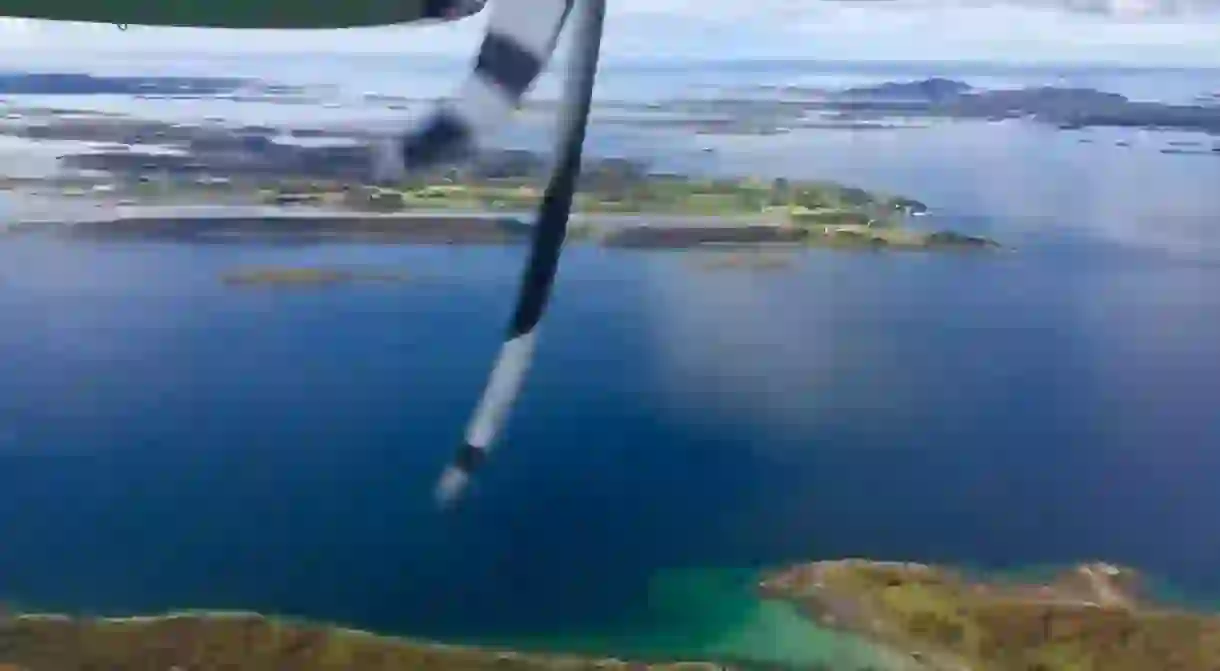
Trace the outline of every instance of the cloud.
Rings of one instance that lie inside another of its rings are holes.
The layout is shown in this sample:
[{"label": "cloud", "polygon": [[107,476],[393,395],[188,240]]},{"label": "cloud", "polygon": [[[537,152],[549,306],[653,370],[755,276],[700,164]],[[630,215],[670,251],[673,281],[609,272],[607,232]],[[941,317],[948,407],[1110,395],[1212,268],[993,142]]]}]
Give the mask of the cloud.
[{"label": "cloud", "polygon": [[802,35],[812,51],[855,58],[942,60],[988,60],[1030,62],[1108,61],[1135,64],[1220,64],[1220,52],[1215,46],[1220,24],[1214,16],[1203,20],[1172,19],[1162,15],[1140,18],[1068,11],[1061,6],[1039,5],[1031,2],[982,5],[963,1],[890,0],[883,9],[858,3],[828,4],[787,22],[787,30]]}]

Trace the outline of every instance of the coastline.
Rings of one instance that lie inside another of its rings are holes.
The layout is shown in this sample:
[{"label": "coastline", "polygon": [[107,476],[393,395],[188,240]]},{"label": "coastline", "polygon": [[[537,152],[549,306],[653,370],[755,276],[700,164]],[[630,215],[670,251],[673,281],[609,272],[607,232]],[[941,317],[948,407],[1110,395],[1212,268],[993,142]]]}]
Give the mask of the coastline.
[{"label": "coastline", "polygon": [[[254,208],[210,208],[209,212],[194,214],[185,208],[182,216],[125,216],[70,220],[19,221],[8,225],[0,234],[8,236],[41,235],[74,241],[147,241],[199,243],[278,241],[412,245],[483,245],[524,244],[530,237],[532,225],[517,218],[496,213],[396,213],[308,211],[288,212]],[[623,249],[731,249],[771,247],[894,250],[1003,250],[994,240],[950,231],[924,231],[850,224],[833,226],[798,225],[768,217],[697,215],[651,215],[645,213],[626,215],[585,214],[573,217],[567,241]]]},{"label": "coastline", "polygon": [[1211,671],[1220,655],[1220,615],[1173,605],[1158,598],[1146,577],[1135,570],[1102,562],[1081,563],[1039,580],[917,563],[845,559],[791,565],[773,570],[686,569],[658,575],[652,607],[666,613],[643,624],[640,631],[579,632],[517,639],[438,642],[322,622],[246,611],[188,610],[120,617],[79,617],[49,613],[19,613],[0,618],[0,670],[31,671],[54,668],[165,669],[385,669],[619,669],[669,671],[763,670],[880,671],[1072,671],[1084,669]]},{"label": "coastline", "polygon": [[[0,670],[36,671],[87,662],[122,671],[144,667],[150,660],[145,651],[158,651],[160,668],[282,670],[291,658],[290,668],[302,670],[349,668],[394,670],[403,669],[613,669],[683,671],[814,669],[841,671],[905,671],[910,667],[886,663],[894,657],[863,639],[818,627],[783,600],[761,598],[754,588],[757,571],[711,569],[667,572],[656,579],[655,596],[663,615],[626,628],[507,638],[428,640],[301,618],[235,610],[175,610],[158,614],[105,617],[77,617],[52,613],[18,614],[0,622]],[[48,658],[52,648],[59,657]]]},{"label": "coastline", "polygon": [[1012,572],[988,573],[920,563],[847,559],[800,564],[767,574],[759,586],[765,593],[794,602],[811,618],[824,625],[859,634],[919,662],[928,671],[1028,671],[1074,671],[1082,669],[1210,671],[1220,662],[1220,614],[1185,607],[1158,594],[1148,579],[1135,569],[1097,561],[1077,564],[1037,578]]},{"label": "coastline", "polygon": [[[100,663],[111,669],[153,668],[334,669],[340,668],[383,669],[433,668],[474,669],[585,669],[626,668],[629,663],[614,659],[596,659],[557,654],[547,655],[453,645],[378,634],[369,631],[239,611],[178,611],[144,616],[75,618],[64,615],[35,613],[12,616],[0,626],[0,668],[36,671],[41,668],[91,668]],[[660,671],[715,671],[717,665],[695,661],[632,666]]]}]

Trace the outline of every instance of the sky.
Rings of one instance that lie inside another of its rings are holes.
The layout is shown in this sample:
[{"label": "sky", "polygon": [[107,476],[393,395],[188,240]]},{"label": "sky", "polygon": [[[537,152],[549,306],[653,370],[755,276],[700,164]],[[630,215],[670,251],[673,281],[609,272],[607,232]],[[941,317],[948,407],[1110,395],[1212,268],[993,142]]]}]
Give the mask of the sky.
[{"label": "sky", "polygon": [[[609,0],[604,52],[607,62],[689,59],[805,59],[889,61],[907,60],[1072,63],[1100,62],[1158,66],[1220,66],[1220,0]],[[6,62],[79,52],[134,53],[155,51],[230,52],[382,52],[467,58],[475,51],[486,13],[478,17],[443,26],[377,28],[334,31],[222,31],[137,27],[122,32],[112,26],[50,23],[20,19],[0,19],[0,54]]]}]

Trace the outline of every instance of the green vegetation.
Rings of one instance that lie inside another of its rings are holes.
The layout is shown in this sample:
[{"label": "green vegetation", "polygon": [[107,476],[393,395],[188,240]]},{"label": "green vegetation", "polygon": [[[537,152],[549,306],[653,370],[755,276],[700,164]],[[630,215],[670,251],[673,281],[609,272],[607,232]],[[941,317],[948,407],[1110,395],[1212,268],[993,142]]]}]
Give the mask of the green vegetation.
[{"label": "green vegetation", "polygon": [[977,671],[1212,671],[1220,667],[1220,620],[1218,616],[1152,603],[1137,593],[1141,577],[1133,571],[1105,564],[1086,564],[1061,573],[1043,583],[1018,583],[1008,579],[985,580],[942,568],[923,565],[847,560],[803,565],[773,574],[763,582],[763,592],[795,601],[825,625],[860,633],[908,654],[929,669],[942,670],[968,668]]},{"label": "green vegetation", "polygon": [[[801,241],[812,246],[857,249],[940,249],[999,248],[998,244],[988,239],[951,232],[919,232],[903,227],[906,215],[925,213],[926,205],[912,199],[876,193],[828,182],[795,182],[781,178],[769,182],[753,179],[692,179],[676,175],[618,176],[595,172],[585,178],[573,205],[576,212],[590,214],[679,215],[740,218],[743,227],[772,229],[754,232],[742,243],[788,242]],[[327,192],[327,184],[294,185],[294,192],[263,192],[264,201],[283,204],[300,202],[329,203],[340,202],[357,211],[402,212],[435,210],[520,212],[534,208],[542,193],[523,177],[463,181],[453,173],[429,183],[419,182],[393,189],[374,187],[345,188],[342,192]],[[691,246],[691,239],[704,234],[708,242],[725,242],[723,233],[685,226],[667,237],[677,246]],[[584,240],[600,236],[591,225],[574,226],[569,239]],[[620,238],[626,228],[612,232],[607,238]],[[663,224],[654,230],[668,230]],[[662,242],[651,246],[671,246]]]},{"label": "green vegetation", "polygon": [[[697,662],[642,663],[599,658],[597,654],[553,654],[542,652],[503,652],[487,647],[441,645],[247,613],[182,613],[132,618],[78,618],[44,615],[7,615],[0,619],[0,671],[39,671],[47,669],[246,671],[319,671],[357,669],[364,671],[594,670],[711,671],[715,669],[788,669],[781,661],[725,662],[735,651],[789,646],[785,653],[809,658],[798,669],[841,669],[832,659],[813,659],[810,652],[834,651],[831,630],[839,630],[861,644],[860,655],[845,667],[913,671],[1210,671],[1220,668],[1220,616],[1149,599],[1148,581],[1135,570],[1102,563],[1086,563],[1039,578],[984,574],[913,563],[842,560],[802,564],[767,574],[759,584],[764,599],[748,617],[737,605],[716,616],[717,599],[701,601],[692,616],[723,620],[699,646],[720,664]],[[766,610],[765,604],[793,605],[820,626],[806,629],[779,611]],[[676,585],[677,589],[703,595],[704,585]]]},{"label": "green vegetation", "polygon": [[[574,210],[587,213],[655,214],[718,216],[767,216],[782,221],[790,220],[804,224],[868,224],[881,227],[896,224],[900,214],[927,209],[917,201],[871,193],[862,189],[825,182],[791,182],[782,178],[768,182],[752,179],[700,180],[671,175],[613,176],[595,172],[584,179],[575,200]],[[532,209],[542,195],[540,189],[528,178],[465,180],[452,175],[426,183],[415,183],[393,188],[363,187],[347,188],[321,183],[284,183],[279,189],[262,191],[261,199],[267,203],[330,202],[340,200],[353,209],[381,211],[453,209],[467,211],[518,211]]]},{"label": "green vegetation", "polygon": [[[658,248],[690,248],[708,245],[753,245],[782,244],[854,250],[987,250],[1001,247],[994,240],[950,231],[924,231],[908,225],[908,216],[926,213],[926,205],[914,200],[824,181],[737,179],[696,179],[680,175],[650,174],[596,167],[582,176],[582,187],[574,202],[576,212],[585,216],[572,221],[567,239],[572,242],[590,242],[617,247]],[[469,244],[525,239],[530,227],[514,215],[534,209],[542,195],[533,176],[473,178],[452,170],[443,175],[420,177],[392,188],[347,185],[331,180],[282,179],[268,189],[228,193],[267,204],[324,206],[349,211],[344,215],[308,223],[296,219],[290,224],[265,216],[259,222],[234,220],[224,232],[288,233],[295,232],[402,242]],[[331,284],[356,279],[341,272],[324,274],[241,277],[226,280],[233,284]],[[74,227],[73,233],[152,230],[165,234],[156,222],[116,221],[86,228]],[[639,221],[598,222],[598,215],[639,215]],[[649,215],[677,217],[672,223],[648,219]],[[503,212],[503,218],[487,218],[488,213]],[[712,263],[711,267],[730,267],[734,264]]]},{"label": "green vegetation", "polygon": [[289,622],[246,613],[185,613],[153,617],[113,619],[23,615],[0,623],[0,671],[88,670],[123,671],[404,671],[560,671],[627,669],[666,671],[712,671],[718,667],[702,663],[632,664],[616,660],[525,654],[417,642],[315,624]]}]

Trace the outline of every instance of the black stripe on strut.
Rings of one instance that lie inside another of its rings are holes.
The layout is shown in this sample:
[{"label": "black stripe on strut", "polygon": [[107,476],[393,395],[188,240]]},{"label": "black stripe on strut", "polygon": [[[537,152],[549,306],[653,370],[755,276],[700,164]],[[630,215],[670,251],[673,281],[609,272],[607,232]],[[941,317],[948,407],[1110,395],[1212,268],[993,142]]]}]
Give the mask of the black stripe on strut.
[{"label": "black stripe on strut", "polygon": [[453,7],[453,0],[423,0],[422,17],[435,19],[446,17]]},{"label": "black stripe on strut", "polygon": [[[496,374],[518,376],[523,374],[528,361],[514,361],[507,373],[503,368],[505,351],[528,358],[532,353],[532,341],[513,341],[532,332],[543,316],[555,277],[579,174],[594,81],[596,74],[605,10],[604,0],[585,0],[583,19],[574,40],[575,55],[569,64],[560,116],[561,137],[556,164],[539,206],[517,302],[509,329],[508,340],[485,388],[483,400],[476,409],[473,422],[477,423],[484,419],[481,413],[494,412],[494,426],[479,428],[479,442],[486,441],[481,450],[465,442],[454,459],[452,471],[444,472],[437,489],[443,504],[451,503],[463,487],[462,480],[449,477],[454,471],[464,474],[479,466],[495,438],[506,412],[514,403],[520,380],[512,380],[511,388],[501,387],[504,381]],[[518,350],[509,348],[515,344],[525,348]],[[490,398],[495,407],[487,407]]]},{"label": "black stripe on strut", "polygon": [[543,58],[524,47],[513,38],[494,32],[489,32],[485,37],[475,65],[475,72],[503,88],[515,99],[521,98],[534,80],[539,76],[544,63]]},{"label": "black stripe on strut", "polygon": [[454,20],[467,17],[478,13],[486,5],[486,0],[423,0],[421,17],[429,19],[437,19]]},{"label": "black stripe on strut", "polygon": [[527,262],[518,302],[509,329],[510,339],[532,331],[540,322],[548,302],[567,230],[568,219],[580,174],[582,151],[586,133],[594,78],[596,72],[604,8],[600,6],[594,14],[591,43],[574,45],[583,54],[588,71],[577,74],[584,82],[585,89],[566,111],[569,118],[562,120],[573,125],[561,131],[566,133],[552,178],[544,193],[533,232],[530,257]]},{"label": "black stripe on strut", "polygon": [[453,466],[464,473],[471,474],[480,468],[486,459],[487,455],[486,451],[471,445],[467,443],[462,445],[454,456]]},{"label": "black stripe on strut", "polygon": [[449,110],[441,110],[425,127],[405,138],[402,149],[404,162],[409,168],[431,165],[460,155],[470,148],[473,133],[471,128],[460,116]]}]

